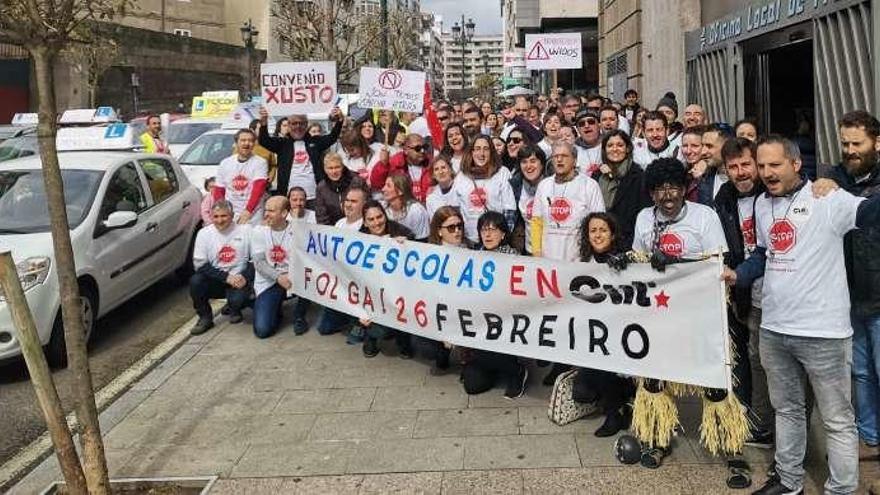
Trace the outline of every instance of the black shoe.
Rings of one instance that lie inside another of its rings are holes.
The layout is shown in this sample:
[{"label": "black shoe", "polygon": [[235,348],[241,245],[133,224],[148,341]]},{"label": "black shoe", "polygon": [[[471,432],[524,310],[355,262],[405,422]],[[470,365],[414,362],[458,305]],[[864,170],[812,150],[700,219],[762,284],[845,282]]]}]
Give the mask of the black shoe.
[{"label": "black shoe", "polygon": [[210,329],[214,327],[213,319],[202,317],[200,317],[198,321],[192,328],[190,331],[190,335],[200,335],[205,333]]},{"label": "black shoe", "polygon": [[615,410],[608,413],[604,422],[595,432],[595,436],[601,438],[610,437],[627,428],[628,426],[625,422],[624,416],[619,410]]},{"label": "black shoe", "polygon": [[413,352],[410,346],[408,345],[403,345],[398,348],[399,353],[399,357],[406,360],[414,358],[413,357]]},{"label": "black shoe", "polygon": [[524,393],[526,389],[526,385],[528,378],[528,371],[526,367],[521,365],[519,371],[516,376],[510,378],[503,396],[509,399],[515,399],[521,397]]},{"label": "black shoe", "polygon": [[745,445],[757,448],[770,449],[774,446],[774,434],[768,430],[757,428],[753,428],[750,432],[749,436],[745,442]]},{"label": "black shoe", "polygon": [[774,477],[767,480],[763,487],[751,494],[754,495],[803,495],[803,489],[798,490],[794,490],[786,486],[780,481],[778,477]]},{"label": "black shoe", "polygon": [[243,317],[242,312],[239,311],[235,312],[231,312],[229,315],[229,322],[233,324],[237,324],[242,322],[243,321]]},{"label": "black shoe", "polygon": [[295,335],[302,335],[306,333],[309,328],[308,324],[306,320],[302,318],[296,318],[293,323],[293,330]]},{"label": "black shoe", "polygon": [[374,357],[379,354],[379,349],[378,340],[374,337],[365,337],[363,345],[362,350],[365,357],[370,358]]},{"label": "black shoe", "polygon": [[222,316],[223,315],[225,316],[231,314],[232,311],[230,306],[228,305],[230,304],[226,304],[221,308],[220,312]]}]

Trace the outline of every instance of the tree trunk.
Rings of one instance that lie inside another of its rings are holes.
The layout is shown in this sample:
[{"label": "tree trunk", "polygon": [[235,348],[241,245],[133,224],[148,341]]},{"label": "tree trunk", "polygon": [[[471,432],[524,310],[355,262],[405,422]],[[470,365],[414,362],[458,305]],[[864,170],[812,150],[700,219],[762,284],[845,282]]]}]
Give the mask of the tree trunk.
[{"label": "tree trunk", "polygon": [[62,179],[56,148],[56,106],[53,69],[58,53],[57,47],[44,45],[32,48],[39,102],[38,140],[53,243],[55,267],[59,283],[62,315],[69,368],[74,377],[74,391],[76,417],[81,428],[83,466],[90,494],[102,495],[110,493],[110,488],[103,443],[99,426],[93,386],[89,367],[84,329],[82,322],[82,310],[68,223]]},{"label": "tree trunk", "polygon": [[54,382],[46,360],[30,310],[21,287],[14,262],[9,252],[2,252],[0,256],[0,282],[18,334],[19,344],[29,372],[34,389],[49,431],[67,488],[74,494],[88,494],[86,481]]}]

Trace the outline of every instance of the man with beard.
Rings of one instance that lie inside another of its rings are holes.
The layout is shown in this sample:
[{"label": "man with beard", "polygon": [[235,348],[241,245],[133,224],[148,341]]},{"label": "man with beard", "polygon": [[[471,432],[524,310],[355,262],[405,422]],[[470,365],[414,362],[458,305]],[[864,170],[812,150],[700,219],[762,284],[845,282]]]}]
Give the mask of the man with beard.
[{"label": "man with beard", "polygon": [[514,128],[518,127],[526,129],[532,125],[528,119],[531,106],[528,99],[524,96],[516,96],[514,102],[513,107],[508,109],[506,114],[502,113],[508,121],[503,128],[500,134],[501,138],[506,141],[510,133]]},{"label": "man with beard", "polygon": [[618,129],[618,115],[617,111],[613,106],[607,105],[602,108],[599,113],[600,119],[600,131],[603,136],[613,131]]},{"label": "man with beard", "polygon": [[712,124],[705,129],[701,139],[702,149],[701,154],[702,164],[697,167],[706,166],[704,171],[701,175],[698,168],[692,172],[692,176],[699,177],[700,181],[697,188],[697,202],[712,207],[716,196],[722,185],[728,180],[721,154],[721,150],[725,142],[732,136],[716,124]]},{"label": "man with beard", "polygon": [[706,124],[705,113],[703,107],[698,104],[690,104],[685,107],[683,118],[683,123],[686,129],[692,128]]},{"label": "man with beard", "polygon": [[[857,427],[862,441],[861,457],[876,457],[880,434],[880,324],[880,226],[875,226],[850,232],[844,237],[844,251],[850,292],[851,312],[851,321],[853,329],[853,377],[855,382]],[[866,111],[855,111],[844,115],[839,123],[842,158],[842,163],[831,169],[829,176],[842,188],[856,196],[871,197],[880,195],[880,165],[877,160],[880,146],[880,122]]]},{"label": "man with beard", "polygon": [[409,175],[412,186],[412,196],[418,201],[424,203],[427,197],[432,181],[429,166],[430,161],[427,156],[427,148],[422,137],[417,134],[411,134],[406,136],[404,143],[403,150],[390,157],[387,163],[381,162],[376,163],[371,173],[370,182],[372,190],[381,190],[388,176],[396,174]]},{"label": "man with beard", "polygon": [[590,176],[597,170],[602,163],[601,156],[601,136],[600,129],[599,114],[591,110],[586,110],[578,114],[576,121],[577,125],[578,136],[574,143],[578,150],[577,159],[577,166],[579,171],[585,175]]},{"label": "man with beard", "polygon": [[698,202],[698,190],[700,178],[706,169],[705,161],[702,160],[702,135],[705,129],[702,125],[697,127],[689,128],[684,131],[681,136],[681,144],[680,153],[690,178],[686,193],[686,199],[693,202]]},{"label": "man with beard", "polygon": [[[733,355],[737,357],[732,371],[734,378],[734,392],[739,400],[752,414],[753,427],[745,444],[761,448],[771,448],[773,441],[772,428],[774,417],[767,390],[766,377],[758,355],[758,348],[761,313],[761,279],[756,279],[751,286],[738,287],[732,290],[728,313],[728,322]],[[726,265],[734,268],[742,264],[756,248],[754,224],[754,205],[759,195],[764,193],[765,189],[758,176],[755,143],[743,138],[734,138],[727,141],[720,151],[731,180],[722,185],[715,201],[715,208],[723,226],[729,250],[725,258]],[[731,459],[728,463],[729,472],[728,487],[737,488],[751,483],[747,465],[742,459]]]},{"label": "man with beard", "polygon": [[668,138],[669,125],[667,119],[662,113],[655,111],[646,113],[643,120],[645,139],[635,139],[634,146],[633,161],[644,169],[654,161],[660,158],[678,158],[679,152],[679,147],[672,144]]},{"label": "man with beard", "polygon": [[249,129],[242,129],[234,134],[235,154],[222,160],[218,167],[216,183],[211,193],[216,201],[227,199],[233,206],[234,219],[237,223],[257,225],[263,220],[263,197],[267,187],[268,166],[266,160],[254,154],[254,147],[256,143],[255,133]]},{"label": "man with beard", "polygon": [[466,132],[470,142],[476,137],[481,134],[481,125],[482,125],[479,108],[474,105],[470,104],[463,111],[463,120],[462,125]]},{"label": "man with beard", "polygon": [[623,115],[629,122],[631,126],[635,123],[635,117],[641,107],[639,103],[639,93],[634,89],[630,88],[625,91],[624,96],[625,102],[622,109]]},{"label": "man with beard", "polygon": [[858,488],[858,438],[851,395],[851,377],[852,327],[842,239],[846,233],[856,228],[871,228],[880,224],[880,194],[866,200],[838,190],[818,199],[811,193],[812,183],[801,175],[800,149],[788,138],[772,135],[761,139],[757,146],[758,171],[768,191],[759,197],[754,208],[756,249],[736,270],[725,269],[722,278],[740,288],[749,287],[756,278],[764,276],[762,292],[762,316],[759,347],[761,362],[766,372],[770,399],[775,411],[776,472],[756,494],[802,493],[807,436],[806,395],[803,384],[808,380],[821,414],[826,438],[830,476],[825,484],[825,493],[855,493]]},{"label": "man with beard", "polygon": [[278,166],[276,192],[286,196],[290,186],[300,186],[306,191],[308,200],[314,200],[317,183],[324,179],[324,172],[321,166],[323,153],[336,142],[341,132],[344,117],[339,107],[334,107],[329,116],[330,121],[335,123],[329,134],[321,136],[312,136],[307,133],[308,120],[306,115],[292,115],[288,120],[290,131],[289,136],[281,137],[270,136],[268,126],[268,112],[264,106],[260,108],[259,144],[277,155]]}]

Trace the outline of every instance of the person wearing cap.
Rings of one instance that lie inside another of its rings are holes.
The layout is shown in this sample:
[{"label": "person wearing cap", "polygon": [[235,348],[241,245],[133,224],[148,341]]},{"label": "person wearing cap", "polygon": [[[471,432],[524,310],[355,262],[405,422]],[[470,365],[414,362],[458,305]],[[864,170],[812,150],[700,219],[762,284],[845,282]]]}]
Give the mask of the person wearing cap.
[{"label": "person wearing cap", "polygon": [[599,118],[599,114],[590,109],[579,112],[575,119],[578,136],[574,143],[577,148],[577,169],[586,176],[590,176],[598,169],[602,162],[601,155],[601,138]]},{"label": "person wearing cap", "polygon": [[655,110],[662,113],[667,119],[668,136],[669,140],[675,146],[680,146],[680,136],[684,126],[677,121],[679,108],[674,92],[667,92],[659,101]]},{"label": "person wearing cap", "polygon": [[160,136],[162,128],[160,116],[152,114],[147,117],[146,122],[147,127],[145,132],[140,137],[140,141],[144,148],[144,151],[148,153],[155,153],[170,154],[168,145]]}]

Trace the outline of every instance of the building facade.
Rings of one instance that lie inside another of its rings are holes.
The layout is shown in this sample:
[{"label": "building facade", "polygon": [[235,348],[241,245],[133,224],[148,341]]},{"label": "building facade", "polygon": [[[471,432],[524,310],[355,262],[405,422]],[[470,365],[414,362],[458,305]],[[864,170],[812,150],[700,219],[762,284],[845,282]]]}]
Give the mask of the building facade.
[{"label": "building facade", "polygon": [[479,79],[481,75],[488,74],[496,80],[499,88],[503,72],[503,35],[475,35],[462,45],[461,40],[456,38],[450,33],[444,33],[442,37],[443,45],[443,87],[447,97],[457,99],[475,94]]},{"label": "building facade", "polygon": [[444,94],[444,58],[442,34],[442,19],[432,13],[422,12],[421,17],[422,23],[419,43],[420,47],[419,56],[420,69],[424,71],[431,85],[433,96],[439,96]]}]

